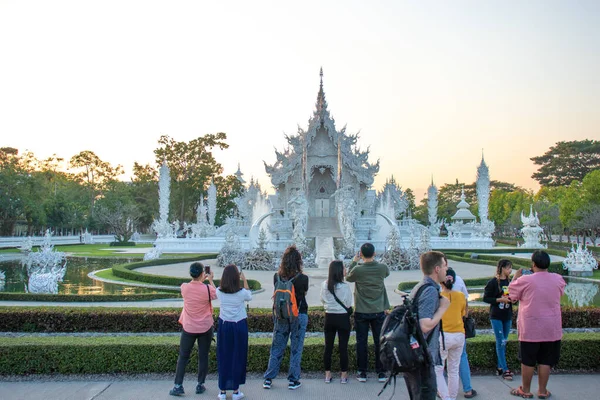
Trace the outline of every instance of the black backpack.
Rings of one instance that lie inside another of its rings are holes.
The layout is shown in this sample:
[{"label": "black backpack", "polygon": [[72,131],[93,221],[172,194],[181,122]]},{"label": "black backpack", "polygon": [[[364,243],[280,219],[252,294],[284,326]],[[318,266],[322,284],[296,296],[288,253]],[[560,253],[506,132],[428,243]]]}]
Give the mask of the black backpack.
[{"label": "black backpack", "polygon": [[428,349],[428,342],[424,337],[420,327],[417,308],[418,304],[418,298],[424,289],[429,286],[435,287],[431,284],[425,284],[420,287],[412,300],[405,296],[402,304],[396,307],[386,316],[381,331],[379,356],[384,369],[391,374],[379,394],[379,396],[394,378],[394,394],[397,373],[411,372],[432,364],[432,359]]}]

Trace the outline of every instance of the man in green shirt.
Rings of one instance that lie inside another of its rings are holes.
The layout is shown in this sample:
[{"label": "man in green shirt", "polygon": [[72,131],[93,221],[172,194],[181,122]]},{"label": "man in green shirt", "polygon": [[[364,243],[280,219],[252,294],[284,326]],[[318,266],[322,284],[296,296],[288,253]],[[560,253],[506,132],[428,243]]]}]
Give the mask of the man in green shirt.
[{"label": "man in green shirt", "polygon": [[[357,365],[357,381],[366,382],[368,366],[368,333],[370,328],[372,332],[375,348],[375,364],[379,382],[387,381],[383,367],[378,355],[380,346],[379,340],[383,323],[385,318],[385,312],[390,306],[384,283],[384,279],[390,274],[388,267],[384,264],[379,263],[374,260],[375,252],[374,246],[370,243],[366,243],[361,246],[360,252],[355,256],[346,276],[347,282],[355,282],[355,318]],[[357,264],[362,257],[363,263]]]}]

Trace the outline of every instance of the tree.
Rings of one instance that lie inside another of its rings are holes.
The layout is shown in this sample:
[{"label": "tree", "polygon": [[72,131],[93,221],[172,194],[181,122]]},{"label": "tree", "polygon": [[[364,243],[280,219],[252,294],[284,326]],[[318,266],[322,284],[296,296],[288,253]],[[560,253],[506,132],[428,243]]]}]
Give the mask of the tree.
[{"label": "tree", "polygon": [[135,231],[139,217],[139,213],[131,195],[131,185],[127,183],[118,181],[113,181],[106,192],[105,196],[99,199],[96,204],[95,217],[100,223],[105,225],[115,236],[116,242],[128,242]]},{"label": "tree", "polygon": [[140,231],[146,232],[149,230],[154,218],[158,216],[158,174],[157,170],[149,165],[141,165],[135,162],[133,169],[134,175],[132,179],[131,191],[133,199],[137,207],[139,214],[138,222]]},{"label": "tree", "polygon": [[244,187],[234,174],[226,177],[218,176],[215,177],[214,181],[217,191],[217,208],[215,220],[215,225],[218,226],[222,225],[226,222],[227,218],[233,216],[237,210],[237,207],[234,199],[242,195],[244,191]]},{"label": "tree", "polygon": [[123,172],[122,166],[118,165],[114,168],[107,162],[103,161],[92,151],[86,150],[77,154],[70,159],[70,167],[80,170],[75,176],[88,188],[89,202],[89,210],[93,216],[94,204],[97,199],[102,193],[108,183],[115,180],[117,176],[121,175]]},{"label": "tree", "polygon": [[565,186],[570,184],[574,180],[581,182],[588,173],[594,170],[600,169],[600,141],[590,140],[583,140],[581,141],[557,142],[555,146],[552,146],[544,155],[531,158],[535,165],[540,165],[539,169],[531,176],[543,186]]},{"label": "tree", "polygon": [[580,230],[584,237],[584,243],[586,237],[590,237],[595,245],[597,239],[600,234],[600,204],[592,204],[584,208],[577,211],[578,221],[574,227]]},{"label": "tree", "polygon": [[5,235],[11,235],[17,220],[22,214],[23,210],[22,198],[21,193],[25,177],[25,174],[21,165],[17,149],[9,147],[0,148],[0,234]]},{"label": "tree", "polygon": [[491,191],[489,203],[489,219],[495,223],[497,230],[504,234],[512,235],[517,234],[518,230],[521,225],[520,216],[522,211],[528,213],[530,206],[533,202],[533,193],[521,188],[516,188],[515,190],[509,191],[499,189]]},{"label": "tree", "polygon": [[214,148],[224,149],[230,147],[225,143],[226,133],[220,132],[215,134],[209,134],[199,137],[188,142],[179,142],[165,135],[161,136],[158,142],[161,147],[154,150],[157,165],[161,165],[163,160],[167,160],[171,175],[171,205],[180,222],[192,220],[195,214],[195,209],[201,194],[205,192],[211,177],[216,176],[222,173],[222,166],[215,160],[211,151]]}]

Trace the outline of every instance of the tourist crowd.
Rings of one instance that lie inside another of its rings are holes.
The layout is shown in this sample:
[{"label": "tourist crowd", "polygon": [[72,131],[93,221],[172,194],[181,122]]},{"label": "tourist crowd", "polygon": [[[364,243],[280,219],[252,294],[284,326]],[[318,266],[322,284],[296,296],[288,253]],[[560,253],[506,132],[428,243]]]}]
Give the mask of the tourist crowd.
[{"label": "tourist crowd", "polygon": [[[539,379],[538,398],[544,399],[550,396],[547,386],[551,368],[559,361],[562,330],[560,298],[564,291],[565,281],[560,275],[547,272],[551,258],[545,251],[534,251],[531,270],[519,269],[511,279],[512,263],[508,260],[500,260],[497,265],[496,276],[487,283],[482,299],[490,305],[490,321],[496,340],[497,374],[507,381],[514,378],[506,359],[506,347],[512,323],[513,303],[520,302],[517,322],[522,378],[522,384],[510,392],[517,397],[532,398],[530,386],[536,365]],[[460,380],[465,398],[474,398],[478,393],[472,388],[465,336],[465,319],[468,315],[468,292],[463,280],[449,267],[446,255],[437,251],[430,251],[421,255],[420,264],[423,277],[407,296],[414,309],[420,337],[427,358],[415,368],[401,370],[411,399],[432,400],[438,397],[444,400],[457,399]],[[248,327],[245,303],[253,299],[245,275],[237,266],[229,265],[224,268],[219,287],[215,287],[212,272],[200,262],[190,265],[191,281],[180,286],[184,304],[179,321],[182,328],[174,386],[169,393],[177,397],[184,394],[183,379],[193,346],[197,341],[198,361],[198,375],[197,394],[205,392],[209,348],[214,334],[212,300],[221,300],[216,332],[219,399],[226,399],[227,391],[232,391],[233,400],[244,398],[239,386],[245,383],[248,352]],[[326,384],[332,383],[332,357],[336,335],[338,339],[340,383],[345,385],[349,380],[348,344],[353,324],[356,334],[356,380],[366,382],[370,368],[368,345],[370,330],[375,350],[374,370],[378,380],[387,384],[394,371],[386,370],[380,354],[382,331],[388,324],[390,305],[384,282],[390,273],[387,266],[375,261],[375,248],[371,243],[364,243],[348,268],[338,259],[329,265],[328,278],[320,287],[320,298],[325,311],[323,364]],[[290,354],[287,381],[288,389],[294,390],[300,387],[301,362],[308,317],[306,294],[309,289],[309,278],[303,271],[302,256],[295,246],[290,246],[284,252],[278,270],[274,275],[273,312],[274,327],[269,359],[264,376],[263,388],[270,389],[279,373],[286,347],[290,341]],[[347,282],[355,282],[354,295]],[[420,345],[411,341],[413,350]]]}]

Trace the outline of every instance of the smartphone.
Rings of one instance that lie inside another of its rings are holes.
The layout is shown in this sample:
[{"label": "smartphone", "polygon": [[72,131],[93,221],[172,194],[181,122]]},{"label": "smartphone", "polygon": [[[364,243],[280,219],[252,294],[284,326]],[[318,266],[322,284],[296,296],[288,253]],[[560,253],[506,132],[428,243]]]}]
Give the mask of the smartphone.
[{"label": "smartphone", "polygon": [[211,272],[210,267],[211,266],[205,266],[204,271],[206,275],[210,275]]},{"label": "smartphone", "polygon": [[528,275],[533,274],[533,271],[530,269],[523,269],[522,275]]},{"label": "smartphone", "polygon": [[235,266],[237,267],[239,273],[241,273],[242,270],[240,266],[239,265]]}]

